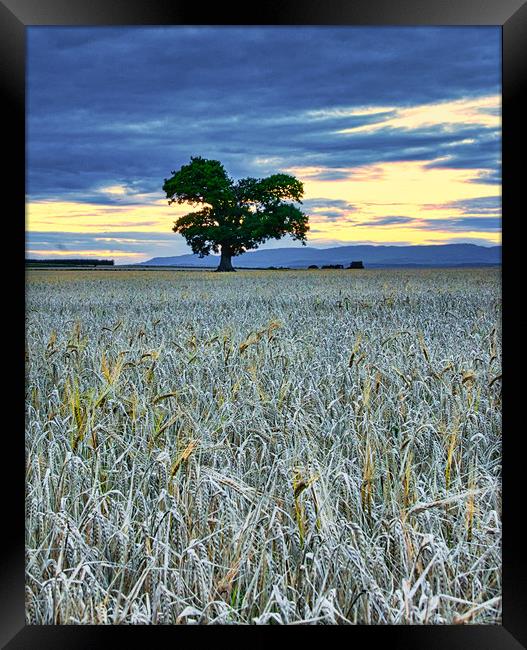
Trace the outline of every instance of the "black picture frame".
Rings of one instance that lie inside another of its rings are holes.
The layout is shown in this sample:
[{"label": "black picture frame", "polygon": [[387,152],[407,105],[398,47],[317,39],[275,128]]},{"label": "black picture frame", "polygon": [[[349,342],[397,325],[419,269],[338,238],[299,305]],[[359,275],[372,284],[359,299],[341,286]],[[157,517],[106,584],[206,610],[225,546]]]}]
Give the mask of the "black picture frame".
[{"label": "black picture frame", "polygon": [[[505,368],[522,349],[521,334],[526,319],[513,309],[522,301],[519,291],[506,289],[509,280],[518,277],[521,255],[513,255],[512,244],[521,241],[518,230],[521,224],[520,174],[523,170],[518,154],[524,153],[526,103],[522,96],[527,80],[527,3],[523,0],[361,0],[287,0],[230,7],[222,3],[202,5],[174,0],[0,0],[0,84],[4,117],[4,156],[10,162],[4,175],[4,199],[13,202],[3,213],[12,225],[4,240],[12,258],[6,288],[13,292],[13,299],[5,307],[12,328],[5,362],[10,380],[10,398],[4,407],[22,421],[24,373],[21,369],[24,306],[16,303],[25,292],[25,232],[20,214],[25,210],[25,56],[26,27],[33,25],[163,25],[175,24],[214,25],[500,25],[502,29],[503,75],[502,143],[503,173],[502,198],[503,216],[503,305],[509,314],[503,321]],[[385,642],[388,647],[470,649],[513,649],[527,647],[527,591],[522,524],[525,492],[522,473],[523,429],[516,425],[513,412],[521,403],[522,378],[517,384],[507,369],[504,398],[503,485],[503,625],[497,626],[323,626],[297,627],[293,630],[270,626],[120,626],[119,633],[106,626],[26,626],[24,612],[24,486],[22,482],[24,442],[16,427],[3,427],[4,457],[3,490],[5,548],[2,555],[0,581],[0,641],[6,649],[55,648],[96,648],[138,640],[137,635],[149,634],[150,644],[162,631],[178,644],[206,642],[216,646],[248,641],[261,647],[287,632],[289,643],[319,643],[336,633],[344,634],[346,643]]]}]

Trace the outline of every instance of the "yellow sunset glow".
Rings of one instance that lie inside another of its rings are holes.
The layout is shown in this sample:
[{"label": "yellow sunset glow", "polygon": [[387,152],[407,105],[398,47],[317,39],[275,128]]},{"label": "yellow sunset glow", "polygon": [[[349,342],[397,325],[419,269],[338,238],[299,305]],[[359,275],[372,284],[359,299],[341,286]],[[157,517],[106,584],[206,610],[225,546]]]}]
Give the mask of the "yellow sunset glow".
[{"label": "yellow sunset glow", "polygon": [[[428,168],[424,161],[394,161],[351,167],[331,168],[308,166],[281,167],[279,159],[256,157],[255,162],[294,175],[304,183],[304,200],[316,199],[319,205],[309,211],[311,230],[307,239],[320,243],[326,240],[349,243],[353,241],[424,243],[462,237],[500,244],[500,232],[451,228],[444,223],[436,229],[430,227],[430,221],[460,218],[467,213],[449,204],[459,201],[497,195],[500,189],[496,185],[472,182],[485,171],[451,166]],[[109,239],[99,238],[100,242],[127,244],[125,233],[170,234],[173,223],[178,217],[194,209],[185,205],[168,205],[163,195],[131,194],[129,189],[120,184],[109,184],[96,190],[102,198],[107,197],[113,200],[112,204],[60,200],[30,201],[26,207],[26,228],[28,232],[57,232],[87,234],[108,233]],[[467,126],[500,128],[500,96],[492,95],[475,99],[465,99],[403,108],[368,106],[311,111],[307,117],[315,120],[327,118],[378,114],[389,111],[390,115],[384,118],[380,115],[376,123],[338,130],[344,140],[356,133],[371,133],[384,129],[407,131],[430,126],[445,130]],[[112,250],[109,254],[117,258],[137,258],[138,254]],[[105,255],[103,251],[68,251],[67,255]],[[352,204],[350,209],[332,208],[332,200]],[[338,172],[343,178],[321,181],[321,175]],[[396,217],[393,223],[375,223],[387,217]],[[49,250],[48,254],[60,256],[67,253]],[[110,238],[112,233],[119,233],[120,240]],[[449,165],[447,157],[435,159]],[[125,204],[126,198],[133,199],[133,204]],[[128,242],[137,243],[132,234]],[[470,138],[465,138],[462,143],[469,144]],[[324,200],[329,200],[328,207],[324,208]]]},{"label": "yellow sunset glow", "polygon": [[45,232],[59,231],[68,233],[119,232],[131,231],[138,232],[165,233],[170,230],[174,220],[189,211],[187,207],[178,205],[168,206],[167,201],[159,198],[144,205],[107,205],[95,203],[85,203],[69,201],[37,201],[29,202],[26,206],[26,230]]},{"label": "yellow sunset glow", "polygon": [[[447,239],[453,236],[452,231],[419,229],[419,223],[380,225],[373,226],[365,223],[393,215],[418,219],[451,218],[463,216],[462,210],[444,205],[457,201],[495,195],[496,185],[468,182],[475,177],[475,170],[444,168],[426,168],[422,161],[389,162],[347,169],[347,178],[335,180],[319,180],[314,176],[326,170],[322,168],[294,167],[283,170],[304,180],[304,200],[322,198],[350,202],[354,207],[351,211],[344,210],[335,220],[328,220],[324,215],[324,208],[318,207],[310,211],[311,239],[341,240],[347,242],[368,240],[380,243],[398,240],[418,244],[434,239]],[[58,201],[29,202],[27,206],[27,230],[44,232],[59,231],[67,233],[129,232],[169,233],[175,219],[190,210],[186,205],[168,205],[163,198],[144,205],[111,205]],[[500,233],[464,230],[458,235],[500,243]]]},{"label": "yellow sunset glow", "polygon": [[[335,180],[320,180],[314,177],[321,169],[294,167],[285,170],[304,180],[304,199],[322,197],[334,200],[339,199],[355,204],[374,203],[379,204],[379,209],[384,205],[394,204],[412,206],[434,203],[446,203],[459,200],[475,198],[496,193],[496,185],[470,182],[476,175],[473,169],[434,168],[426,168],[424,163],[419,161],[405,161],[403,162],[390,162],[359,167],[349,169],[347,178]],[[377,211],[379,215],[384,213]]]},{"label": "yellow sunset glow", "polygon": [[[430,126],[441,126],[446,129],[461,125],[499,128],[501,123],[501,116],[488,111],[497,111],[501,105],[501,99],[499,95],[493,95],[475,99],[467,99],[420,105],[409,108],[395,108],[395,115],[375,123],[343,129],[336,132],[344,134],[369,133],[385,128],[408,130]],[[385,111],[394,110],[387,107],[383,109],[376,107],[375,109],[353,112],[349,115],[365,115]]]},{"label": "yellow sunset glow", "polygon": [[[261,223],[249,234],[254,219],[246,219],[235,240],[263,249],[298,247],[331,248],[346,244],[500,244],[501,208],[502,45],[499,27],[451,29],[436,25],[431,28],[345,29],[335,26],[304,30],[261,27],[249,30],[182,29],[175,38],[166,30],[65,30],[28,30],[27,72],[28,102],[27,111],[26,253],[38,255],[109,255],[126,260],[209,254],[211,244],[218,255],[231,236],[221,217],[227,210],[240,225],[244,209],[261,216]],[[271,202],[302,195],[301,203],[291,200],[308,218],[279,223],[286,210],[276,212]],[[198,215],[183,221],[174,233],[174,224],[185,215],[200,213],[203,208],[213,208],[211,230]],[[282,174],[289,174],[304,187],[289,184]],[[227,176],[216,181],[217,166],[217,162]],[[190,195],[199,199],[193,203],[177,203]],[[252,179],[267,181],[255,189]],[[233,192],[222,192],[226,180]],[[204,37],[210,47],[200,50]],[[175,197],[170,205],[165,190]],[[214,206],[199,202],[205,196]]]},{"label": "yellow sunset glow", "polygon": [[100,191],[106,194],[109,194],[115,196],[122,196],[126,195],[127,191],[125,187],[118,185],[114,185],[112,186],[107,186],[100,188],[99,192]]},{"label": "yellow sunset glow", "polygon": [[[312,229],[316,229],[316,238],[341,239],[347,242],[355,240],[371,240],[377,242],[400,240],[418,244],[432,238],[452,238],[452,231],[433,231],[419,230],[417,223],[412,226],[401,224],[371,227],[367,226],[361,227],[360,223],[394,215],[419,219],[459,217],[463,214],[460,209],[443,206],[452,202],[497,194],[495,185],[468,182],[475,177],[474,170],[443,168],[426,168],[423,162],[391,162],[349,169],[349,177],[337,180],[319,180],[313,176],[325,170],[317,168],[289,168],[288,172],[304,179],[305,199],[326,198],[332,200],[345,200],[355,207],[342,213],[342,217],[330,222],[323,217],[324,208],[318,208],[312,211],[310,221]],[[463,231],[464,236],[499,242],[499,233]],[[431,210],[430,204],[436,204]]]}]

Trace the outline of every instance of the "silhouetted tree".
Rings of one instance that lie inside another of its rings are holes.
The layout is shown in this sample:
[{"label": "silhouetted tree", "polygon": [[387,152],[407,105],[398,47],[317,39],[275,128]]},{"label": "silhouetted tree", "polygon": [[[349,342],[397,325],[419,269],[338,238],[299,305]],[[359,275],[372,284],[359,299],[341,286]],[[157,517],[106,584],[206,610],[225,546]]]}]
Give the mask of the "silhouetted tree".
[{"label": "silhouetted tree", "polygon": [[172,230],[183,235],[193,252],[203,257],[213,252],[222,254],[217,271],[234,271],[231,261],[232,257],[257,247],[271,238],[279,239],[288,234],[305,245],[306,234],[309,229],[308,216],[286,199],[300,203],[303,195],[303,184],[293,176],[285,174],[275,174],[263,179],[245,178],[236,182],[228,176],[222,164],[215,160],[209,160],[199,157],[192,157],[189,164],[183,166],[162,184],[170,203],[186,203],[196,206],[202,206],[199,211],[189,213],[176,220]]}]

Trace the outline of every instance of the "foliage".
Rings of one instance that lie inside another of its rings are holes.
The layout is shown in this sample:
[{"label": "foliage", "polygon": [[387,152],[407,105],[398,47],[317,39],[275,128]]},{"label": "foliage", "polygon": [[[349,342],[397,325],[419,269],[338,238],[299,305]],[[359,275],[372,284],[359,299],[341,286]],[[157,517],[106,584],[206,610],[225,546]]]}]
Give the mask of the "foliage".
[{"label": "foliage", "polygon": [[293,176],[285,174],[275,174],[263,179],[244,178],[236,182],[229,178],[222,164],[218,161],[205,159],[201,157],[192,157],[190,163],[181,167],[170,179],[165,179],[163,187],[170,204],[175,202],[179,204],[187,203],[196,206],[202,206],[200,210],[182,216],[174,224],[173,231],[182,235],[195,253],[202,257],[212,252],[218,253],[222,249],[235,256],[252,249],[272,238],[279,239],[288,234],[305,244],[308,228],[308,216],[287,200],[300,203],[303,195],[303,184]]}]

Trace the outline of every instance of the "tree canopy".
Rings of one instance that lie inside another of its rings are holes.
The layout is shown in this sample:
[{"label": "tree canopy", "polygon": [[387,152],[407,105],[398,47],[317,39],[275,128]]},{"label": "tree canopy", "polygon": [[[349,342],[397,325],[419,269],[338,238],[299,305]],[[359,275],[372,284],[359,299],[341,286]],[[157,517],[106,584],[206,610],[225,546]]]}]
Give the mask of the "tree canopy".
[{"label": "tree canopy", "polygon": [[163,187],[170,204],[175,203],[181,204],[186,203],[202,209],[187,214],[177,219],[172,229],[184,237],[194,253],[203,257],[213,252],[222,254],[218,270],[232,270],[231,257],[255,248],[271,238],[279,239],[288,234],[305,245],[308,228],[308,216],[291,202],[302,203],[303,184],[293,176],[281,173],[260,179],[248,177],[235,181],[228,176],[222,164],[216,160],[208,160],[198,156],[191,158],[190,163],[173,172],[171,178],[165,179]]}]

